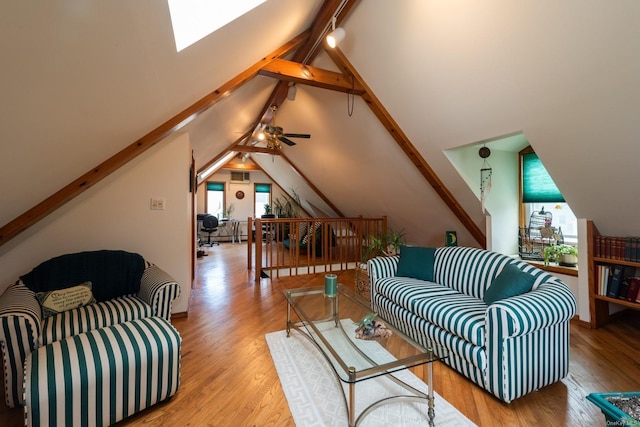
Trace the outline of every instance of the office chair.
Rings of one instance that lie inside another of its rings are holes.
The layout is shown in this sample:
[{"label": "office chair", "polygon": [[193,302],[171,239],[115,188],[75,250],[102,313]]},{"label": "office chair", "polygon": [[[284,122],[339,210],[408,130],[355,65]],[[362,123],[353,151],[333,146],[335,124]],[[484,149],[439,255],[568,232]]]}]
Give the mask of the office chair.
[{"label": "office chair", "polygon": [[[273,223],[268,225],[262,225],[262,237],[263,241],[268,242],[266,241],[274,240],[273,239],[275,232]],[[274,214],[264,214],[260,216],[262,217],[260,218],[274,218],[277,216]]]},{"label": "office chair", "polygon": [[202,220],[202,232],[207,233],[208,235],[206,244],[211,246],[215,244],[219,245],[219,242],[211,241],[211,234],[218,230],[218,217],[211,215],[206,215]]}]

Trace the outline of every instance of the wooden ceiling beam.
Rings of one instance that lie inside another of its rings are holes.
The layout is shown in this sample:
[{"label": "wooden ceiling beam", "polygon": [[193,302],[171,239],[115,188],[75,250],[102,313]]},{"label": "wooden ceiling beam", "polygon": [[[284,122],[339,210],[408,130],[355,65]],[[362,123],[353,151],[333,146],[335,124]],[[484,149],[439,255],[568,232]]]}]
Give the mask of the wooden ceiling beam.
[{"label": "wooden ceiling beam", "polygon": [[233,148],[232,150],[234,151],[246,153],[257,153],[275,155],[281,155],[281,150],[276,149],[272,149],[264,147],[262,147],[241,145]]},{"label": "wooden ceiling beam", "polygon": [[267,64],[257,74],[278,79],[282,81],[308,85],[324,89],[360,95],[364,93],[362,86],[355,82],[353,78],[346,77],[343,74],[299,63],[282,59],[275,59]]},{"label": "wooden ceiling beam", "polygon": [[[306,42],[296,50],[292,56],[291,60],[298,63],[311,63],[320,51],[320,48],[325,44],[325,40],[321,40],[324,36],[331,23],[332,19],[343,0],[325,0],[315,18],[309,31],[309,36]],[[272,118],[272,113],[271,106],[275,106],[280,107],[283,101],[286,99],[288,90],[288,82],[283,81],[279,81],[263,107],[254,127],[259,123],[270,123]],[[341,12],[337,17],[336,22],[338,26],[359,0],[346,0],[342,8]]]},{"label": "wooden ceiling beam", "polygon": [[309,37],[309,31],[305,31],[290,41],[263,58],[215,90],[199,100],[142,137],[47,198],[0,228],[0,247],[4,244],[108,176],[124,165],[146,151],[196,118],[218,102],[256,76],[259,71],[270,61],[287,55],[306,42]]},{"label": "wooden ceiling beam", "polygon": [[458,219],[482,247],[486,249],[486,236],[462,207],[433,170],[428,163],[412,143],[362,78],[354,67],[339,48],[327,49],[327,52],[336,65],[348,76],[352,76],[363,87],[365,92],[362,98],[406,155]]},{"label": "wooden ceiling beam", "polygon": [[281,156],[291,167],[311,188],[336,214],[341,217],[344,217],[344,214],[323,194],[299,168],[295,166],[291,160],[282,152]]}]

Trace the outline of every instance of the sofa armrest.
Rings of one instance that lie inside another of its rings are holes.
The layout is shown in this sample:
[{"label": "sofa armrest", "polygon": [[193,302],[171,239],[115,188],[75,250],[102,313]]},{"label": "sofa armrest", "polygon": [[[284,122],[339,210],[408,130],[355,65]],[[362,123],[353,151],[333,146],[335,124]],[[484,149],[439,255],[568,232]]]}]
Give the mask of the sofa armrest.
[{"label": "sofa armrest", "polygon": [[527,293],[497,301],[488,307],[487,311],[489,328],[500,327],[502,338],[521,336],[550,326],[569,321],[576,313],[577,308],[575,298],[571,290],[563,282],[554,282],[541,285],[536,289]]},{"label": "sofa armrest", "polygon": [[381,256],[370,259],[367,263],[367,270],[371,283],[373,283],[379,279],[386,277],[392,277],[396,274],[399,261],[399,255],[394,256]]},{"label": "sofa armrest", "polygon": [[5,383],[5,403],[10,407],[22,405],[23,367],[26,356],[36,349],[38,340],[42,327],[42,315],[41,308],[33,292],[20,282],[19,282],[6,289],[0,297],[0,345],[3,356]]},{"label": "sofa armrest", "polygon": [[141,281],[140,289],[137,296],[146,302],[151,306],[154,315],[170,321],[172,302],[180,295],[180,287],[173,277],[157,266],[152,264],[146,268],[142,276]]}]

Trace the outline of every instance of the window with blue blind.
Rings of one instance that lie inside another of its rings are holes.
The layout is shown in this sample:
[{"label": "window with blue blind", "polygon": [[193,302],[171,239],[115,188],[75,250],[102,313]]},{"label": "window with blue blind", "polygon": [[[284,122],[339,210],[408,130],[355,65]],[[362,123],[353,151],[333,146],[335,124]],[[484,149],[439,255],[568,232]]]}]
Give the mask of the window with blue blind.
[{"label": "window with blue blind", "polygon": [[223,182],[207,182],[207,191],[224,191],[225,185]]},{"label": "window with blue blind", "polygon": [[255,184],[254,189],[254,198],[255,202],[254,207],[254,214],[256,218],[271,212],[267,212],[265,208],[266,205],[270,205],[271,201],[271,184]]},{"label": "window with blue blind", "polygon": [[206,200],[207,212],[218,217],[218,218],[222,218],[222,212],[224,204],[225,188],[225,182],[206,182]]},{"label": "window with blue blind", "polygon": [[535,152],[522,154],[522,203],[561,203],[565,202],[564,198],[544,166]]},{"label": "window with blue blind", "polygon": [[551,219],[551,226],[562,232],[565,244],[577,244],[578,238],[578,225],[576,217],[541,161],[530,146],[520,152],[521,172],[520,178],[522,191],[520,227],[531,227],[531,219],[533,214],[546,213]]}]

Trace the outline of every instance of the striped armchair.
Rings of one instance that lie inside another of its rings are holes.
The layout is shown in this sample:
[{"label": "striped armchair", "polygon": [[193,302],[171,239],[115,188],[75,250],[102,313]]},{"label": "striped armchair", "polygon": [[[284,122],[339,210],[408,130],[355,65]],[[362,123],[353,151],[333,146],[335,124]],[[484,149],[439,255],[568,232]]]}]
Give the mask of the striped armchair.
[{"label": "striped armchair", "polygon": [[[43,346],[90,331],[154,316],[170,320],[172,303],[180,293],[180,286],[171,276],[155,265],[144,260],[141,255],[122,251],[95,251],[63,255],[44,262],[6,289],[0,297],[0,345],[3,357],[5,382],[5,402],[11,408],[23,403],[24,362],[28,355]],[[38,293],[59,290],[90,281],[96,302],[56,314],[45,316],[37,297]]]},{"label": "striped armchair", "polygon": [[[411,277],[397,276],[400,256],[373,258],[368,264],[372,309],[424,346],[434,343],[447,349],[449,354],[444,362],[506,403],[530,392],[560,380],[567,375],[569,366],[569,322],[576,312],[576,301],[570,289],[561,281],[552,275],[529,264],[505,255],[476,248],[460,247],[436,248],[431,260],[422,260],[432,268],[433,281]],[[527,274],[531,290],[485,303],[488,289],[504,269],[503,279],[509,270]]]}]

